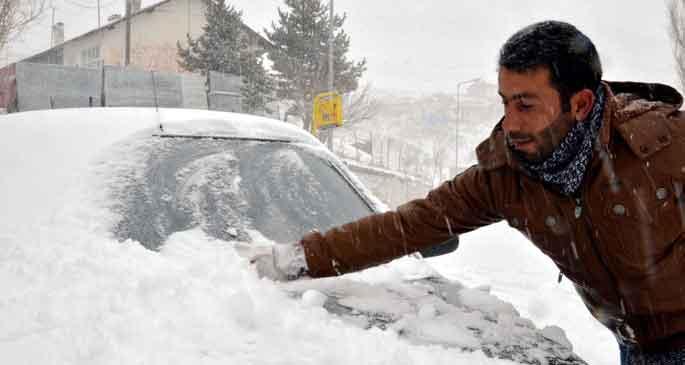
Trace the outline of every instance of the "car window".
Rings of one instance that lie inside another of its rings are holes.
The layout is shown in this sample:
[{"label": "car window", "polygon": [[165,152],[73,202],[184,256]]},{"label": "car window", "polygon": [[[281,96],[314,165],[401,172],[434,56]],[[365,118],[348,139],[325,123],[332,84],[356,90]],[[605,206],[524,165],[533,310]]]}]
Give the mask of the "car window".
[{"label": "car window", "polygon": [[171,138],[157,138],[150,142],[141,144],[134,156],[141,156],[139,164],[130,164],[131,168],[114,169],[127,177],[116,179],[127,183],[111,186],[114,207],[121,219],[113,228],[115,235],[121,240],[130,238],[139,241],[149,248],[158,248],[171,233],[200,227],[211,236],[226,240],[252,241],[260,234],[275,242],[294,242],[311,229],[326,230],[334,226],[360,218],[373,212],[359,194],[330,162],[302,146],[280,142],[262,142],[246,140]]}]

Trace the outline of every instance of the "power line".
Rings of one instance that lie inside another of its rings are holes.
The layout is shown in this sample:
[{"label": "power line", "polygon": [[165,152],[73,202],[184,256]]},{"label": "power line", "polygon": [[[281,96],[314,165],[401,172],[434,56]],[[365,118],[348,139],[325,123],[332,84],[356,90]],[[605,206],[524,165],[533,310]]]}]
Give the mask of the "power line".
[{"label": "power line", "polygon": [[76,1],[70,0],[64,0],[64,2],[80,8],[89,9],[97,9],[97,8],[96,4],[95,6],[82,4]]},{"label": "power line", "polygon": [[[79,2],[75,0],[62,0],[66,3],[80,8],[87,9],[98,9],[98,8],[97,4],[93,5],[85,4]],[[113,0],[99,6],[102,8],[108,7],[114,4],[118,0]]]}]

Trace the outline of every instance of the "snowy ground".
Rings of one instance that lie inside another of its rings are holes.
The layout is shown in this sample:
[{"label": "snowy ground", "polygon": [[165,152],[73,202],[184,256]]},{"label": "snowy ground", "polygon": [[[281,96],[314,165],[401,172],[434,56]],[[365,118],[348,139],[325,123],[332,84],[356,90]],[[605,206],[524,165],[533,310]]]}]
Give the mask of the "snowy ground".
[{"label": "snowy ground", "polygon": [[[102,148],[140,127],[119,121],[114,114],[107,120],[78,120],[56,127],[45,120],[28,127],[16,119],[0,118],[0,167],[4,170],[0,180],[0,305],[0,357],[14,364],[110,364],[133,363],[156,364],[296,364],[513,364],[509,361],[489,359],[480,351],[464,352],[448,347],[414,344],[393,331],[365,330],[326,312],[316,291],[308,291],[304,297],[292,297],[285,286],[257,278],[254,270],[228,245],[195,230],[173,234],[159,253],[147,250],[135,242],[118,243],[102,230],[102,224],[112,218],[95,204],[103,194],[88,176],[108,166],[106,158],[95,166],[90,163],[103,152]],[[494,294],[514,304],[523,315],[534,319],[538,328],[556,324],[564,327],[577,352],[592,364],[613,364],[617,358],[615,346],[608,332],[593,322],[567,283],[556,285],[556,272],[540,253],[502,225],[463,237],[461,248],[453,255],[431,260],[444,274],[470,285],[490,284]],[[421,311],[425,324],[441,324],[430,310]],[[475,304],[500,303],[490,298]],[[454,335],[454,326],[441,333]],[[498,312],[509,313],[506,305]]]}]

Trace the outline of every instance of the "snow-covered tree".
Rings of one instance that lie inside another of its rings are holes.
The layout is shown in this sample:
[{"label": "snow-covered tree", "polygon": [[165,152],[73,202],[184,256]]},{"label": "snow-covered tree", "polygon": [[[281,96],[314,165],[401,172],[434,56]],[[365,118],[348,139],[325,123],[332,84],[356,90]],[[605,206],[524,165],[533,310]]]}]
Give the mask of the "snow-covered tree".
[{"label": "snow-covered tree", "polygon": [[266,109],[266,105],[273,89],[273,84],[271,79],[265,70],[263,63],[263,50],[243,53],[241,57],[241,75],[243,84],[241,88],[243,112],[250,113],[254,113]]},{"label": "snow-covered tree", "polygon": [[[279,97],[293,101],[292,106],[286,115],[297,115],[303,119],[303,128],[310,130],[312,116],[313,98],[319,93],[328,91],[328,78],[329,36],[330,22],[328,5],[321,0],[285,0],[285,9],[278,9],[278,22],[272,23],[271,30],[264,30],[269,40],[274,46],[274,50],[269,52],[269,57],[273,63],[273,69],[276,74],[276,90]],[[342,29],[346,16],[334,15],[333,27],[334,90],[343,94],[357,89],[359,80],[366,68],[366,60],[356,62],[347,58],[351,38]]]},{"label": "snow-covered tree", "polygon": [[269,76],[263,66],[262,57],[265,51],[258,47],[251,46],[248,35],[243,31],[242,12],[233,7],[226,4],[224,0],[204,0],[206,7],[205,17],[207,22],[203,29],[203,33],[195,40],[187,34],[187,47],[183,47],[180,42],[177,43],[178,53],[178,63],[183,69],[193,72],[199,72],[204,75],[208,75],[211,70],[227,74],[239,75],[243,81],[241,89],[243,108],[244,112],[253,112],[264,109],[271,86]]}]

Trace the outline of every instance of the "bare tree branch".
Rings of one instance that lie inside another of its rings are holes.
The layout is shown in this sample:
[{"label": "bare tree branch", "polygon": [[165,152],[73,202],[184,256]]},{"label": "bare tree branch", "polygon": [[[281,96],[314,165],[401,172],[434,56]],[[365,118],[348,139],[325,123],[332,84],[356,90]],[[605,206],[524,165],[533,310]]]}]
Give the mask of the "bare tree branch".
[{"label": "bare tree branch", "polygon": [[345,121],[346,125],[351,125],[363,122],[374,118],[378,113],[382,103],[372,94],[372,88],[370,84],[366,84],[365,86],[345,95],[344,98],[344,105]]},{"label": "bare tree branch", "polygon": [[0,50],[4,49],[6,45],[23,31],[34,21],[38,19],[43,13],[46,8],[46,0],[0,0]]}]

